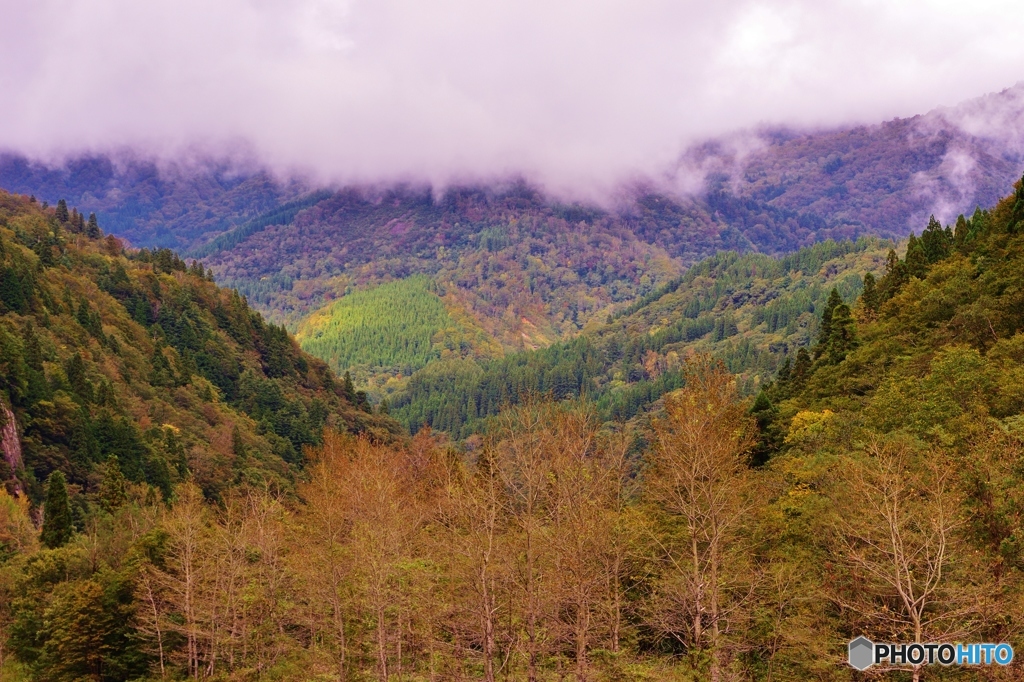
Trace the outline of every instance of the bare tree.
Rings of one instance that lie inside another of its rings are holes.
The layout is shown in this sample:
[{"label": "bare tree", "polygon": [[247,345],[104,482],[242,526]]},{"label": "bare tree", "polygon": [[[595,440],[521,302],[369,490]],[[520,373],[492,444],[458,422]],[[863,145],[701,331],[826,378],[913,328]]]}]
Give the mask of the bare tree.
[{"label": "bare tree", "polygon": [[[208,613],[204,605],[204,589],[209,531],[209,518],[200,489],[190,482],[178,486],[176,502],[169,512],[164,525],[169,537],[165,561],[166,570],[159,572],[158,579],[166,606],[163,631],[175,631],[185,639],[185,662],[188,675],[197,680],[204,671],[201,664],[203,645],[209,647],[210,638]],[[179,617],[169,619],[171,612]]]},{"label": "bare tree", "polygon": [[[892,641],[926,642],[958,639],[976,627],[975,617],[983,606],[982,590],[956,581],[953,571],[957,559],[964,559],[959,532],[962,522],[957,513],[962,502],[949,477],[952,469],[938,452],[917,453],[907,440],[875,438],[869,443],[863,457],[843,459],[846,468],[837,497],[842,504],[838,530],[839,551],[851,571],[851,581],[833,592],[836,600],[877,637]],[[915,682],[921,678],[922,667],[912,670]]]},{"label": "bare tree", "polygon": [[505,488],[509,503],[508,511],[516,539],[516,560],[511,574],[521,595],[520,604],[525,633],[525,651],[527,659],[527,680],[533,682],[538,679],[540,660],[546,644],[546,633],[542,625],[550,604],[544,595],[547,590],[544,571],[547,516],[546,497],[552,447],[552,436],[549,428],[552,405],[535,401],[528,401],[523,405],[504,413],[498,429],[493,435],[491,449]]},{"label": "bare tree", "polygon": [[472,470],[466,471],[449,487],[441,516],[446,532],[444,537],[459,581],[464,588],[457,604],[472,614],[476,625],[474,638],[482,649],[485,681],[492,682],[496,679],[497,636],[500,613],[500,597],[506,586],[507,579],[503,555],[505,536],[506,506],[501,483],[486,451]]},{"label": "bare tree", "polygon": [[353,569],[349,542],[353,524],[348,511],[348,502],[345,498],[345,484],[350,462],[347,451],[352,440],[332,431],[326,431],[321,446],[309,453],[314,463],[309,467],[307,482],[299,489],[306,501],[300,529],[307,541],[301,545],[306,550],[298,555],[300,568],[313,592],[312,601],[321,601],[329,607],[329,625],[327,629],[334,642],[338,680],[347,680],[347,652],[346,623],[348,607],[347,598]]},{"label": "bare tree", "polygon": [[[381,682],[387,682],[389,675],[389,612],[400,600],[396,582],[401,561],[410,555],[425,512],[413,490],[406,453],[394,448],[360,438],[352,441],[351,453],[352,463],[344,492],[352,524],[351,541],[357,576],[361,583],[363,596],[374,623],[377,675]],[[403,632],[399,626],[394,633],[400,645]]]},{"label": "bare tree", "polygon": [[720,680],[724,661],[724,639],[733,613],[743,602],[735,596],[744,592],[743,573],[739,568],[741,528],[750,504],[745,494],[747,475],[745,456],[752,443],[752,424],[737,396],[734,379],[720,363],[700,355],[688,361],[686,387],[665,397],[664,416],[654,422],[655,445],[646,479],[649,495],[664,515],[664,531],[658,538],[665,570],[648,611],[653,627],[687,647],[696,663],[698,653],[710,655],[710,676],[713,682]]}]

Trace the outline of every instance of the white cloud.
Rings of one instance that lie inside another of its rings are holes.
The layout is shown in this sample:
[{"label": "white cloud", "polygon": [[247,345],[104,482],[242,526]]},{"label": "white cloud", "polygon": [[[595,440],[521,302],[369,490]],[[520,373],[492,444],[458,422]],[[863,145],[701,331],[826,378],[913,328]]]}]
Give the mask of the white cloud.
[{"label": "white cloud", "polygon": [[826,3],[804,0],[701,2],[694,0],[286,0],[0,0],[0,146],[48,156],[129,145],[167,156],[198,147],[216,152],[243,147],[281,169],[301,169],[333,180],[449,179],[522,173],[557,188],[600,191],[626,177],[663,172],[687,144],[702,137],[765,123],[816,126],[911,115],[1011,85],[1024,77],[1024,21],[1015,3],[847,0]]}]

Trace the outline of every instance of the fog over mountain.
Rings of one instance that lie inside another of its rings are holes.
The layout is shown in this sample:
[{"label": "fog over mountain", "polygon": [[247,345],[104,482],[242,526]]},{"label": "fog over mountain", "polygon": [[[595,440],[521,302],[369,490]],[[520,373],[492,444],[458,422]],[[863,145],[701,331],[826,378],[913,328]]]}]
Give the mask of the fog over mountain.
[{"label": "fog over mountain", "polygon": [[[45,0],[34,3],[6,3],[0,29],[1,147],[52,161],[85,153],[127,148],[166,159],[208,155],[260,160],[280,172],[300,172],[335,183],[417,180],[441,183],[487,180],[519,174],[555,190],[593,199],[638,176],[662,179],[690,144],[736,130],[773,126],[828,128],[905,117],[1001,89],[1020,80],[1024,55],[1024,33],[1014,5],[1007,2],[950,3],[937,1],[816,3],[809,0],[707,3],[654,0],[639,3],[439,0],[427,3],[408,0],[245,0],[203,1]],[[1007,121],[952,108],[949,114],[977,137]],[[986,30],[962,30],[967,21]]]}]

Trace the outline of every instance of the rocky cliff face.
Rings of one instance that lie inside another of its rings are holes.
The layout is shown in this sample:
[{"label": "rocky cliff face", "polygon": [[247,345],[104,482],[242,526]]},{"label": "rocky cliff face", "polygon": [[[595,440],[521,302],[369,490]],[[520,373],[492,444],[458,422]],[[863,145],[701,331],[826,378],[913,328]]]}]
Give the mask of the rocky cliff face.
[{"label": "rocky cliff face", "polygon": [[17,478],[17,472],[22,468],[23,463],[20,438],[18,433],[16,419],[8,406],[0,401],[0,451],[2,451],[4,461],[10,470],[9,487],[14,488],[8,492],[20,494],[21,490],[20,483]]}]

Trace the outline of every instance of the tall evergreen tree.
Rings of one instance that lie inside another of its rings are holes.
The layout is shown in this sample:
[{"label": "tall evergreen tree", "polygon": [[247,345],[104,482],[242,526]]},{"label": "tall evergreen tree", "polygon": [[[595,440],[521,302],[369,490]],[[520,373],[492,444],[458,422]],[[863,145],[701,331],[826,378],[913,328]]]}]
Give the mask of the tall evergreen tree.
[{"label": "tall evergreen tree", "polygon": [[912,234],[909,239],[907,253],[904,261],[908,276],[923,279],[926,277],[929,263],[922,241]]},{"label": "tall evergreen tree", "polygon": [[55,216],[59,224],[63,224],[68,223],[70,218],[66,201],[64,199],[60,199],[57,204],[55,211]]},{"label": "tall evergreen tree", "polygon": [[814,350],[814,358],[819,357],[827,344],[831,334],[832,320],[834,311],[838,306],[843,304],[842,298],[838,292],[837,288],[834,287],[830,293],[822,313],[817,344]]},{"label": "tall evergreen tree", "polygon": [[60,547],[67,543],[73,535],[74,530],[65,477],[61,471],[55,471],[48,477],[47,493],[44,505],[44,520],[41,538],[43,544],[50,548]]},{"label": "tall evergreen tree", "polygon": [[823,350],[823,360],[829,364],[837,364],[843,360],[849,352],[857,345],[855,321],[852,316],[850,308],[845,304],[841,304],[834,309],[831,322],[830,335]]},{"label": "tall evergreen tree", "polygon": [[86,230],[87,236],[91,238],[98,238],[101,234],[97,218],[95,213],[90,213]]},{"label": "tall evergreen tree", "polygon": [[246,448],[237,424],[233,426],[232,433],[232,450],[234,455],[239,458],[245,457],[246,453]]},{"label": "tall evergreen tree", "polygon": [[811,355],[806,348],[800,348],[797,353],[796,361],[793,366],[791,377],[791,382],[793,386],[799,388],[806,380],[809,374],[812,363]]},{"label": "tall evergreen tree", "polygon": [[785,384],[791,379],[791,367],[792,363],[790,357],[787,356],[778,370],[776,380],[778,384]]},{"label": "tall evergreen tree", "polygon": [[1016,183],[1012,211],[1008,226],[1010,233],[1018,233],[1024,231],[1024,176]]},{"label": "tall evergreen tree", "polygon": [[957,219],[954,231],[954,247],[958,250],[962,251],[969,240],[970,239],[968,223],[963,214],[960,214]]},{"label": "tall evergreen tree", "polygon": [[126,504],[128,500],[127,491],[127,482],[120,468],[117,455],[111,455],[104,466],[103,477],[99,487],[99,498],[101,506],[108,512],[113,512]]},{"label": "tall evergreen tree", "polygon": [[874,275],[870,272],[865,275],[863,282],[863,288],[861,296],[861,301],[864,308],[873,313],[877,312],[880,304],[879,293]]},{"label": "tall evergreen tree", "polygon": [[953,242],[953,234],[949,227],[943,228],[937,219],[932,215],[928,224],[921,237],[920,242],[928,263],[933,264],[942,260],[949,256]]},{"label": "tall evergreen tree", "polygon": [[346,397],[350,401],[355,401],[355,391],[350,371],[346,370],[343,379],[343,391]]},{"label": "tall evergreen tree", "polygon": [[890,249],[887,255],[886,262],[886,273],[882,280],[880,288],[880,300],[885,301],[895,296],[908,280],[906,265],[899,258],[894,249]]},{"label": "tall evergreen tree", "polygon": [[756,422],[758,434],[750,454],[752,466],[763,466],[781,446],[783,441],[784,435],[775,422],[779,414],[779,410],[772,403],[766,390],[760,391],[751,408],[750,413]]}]

